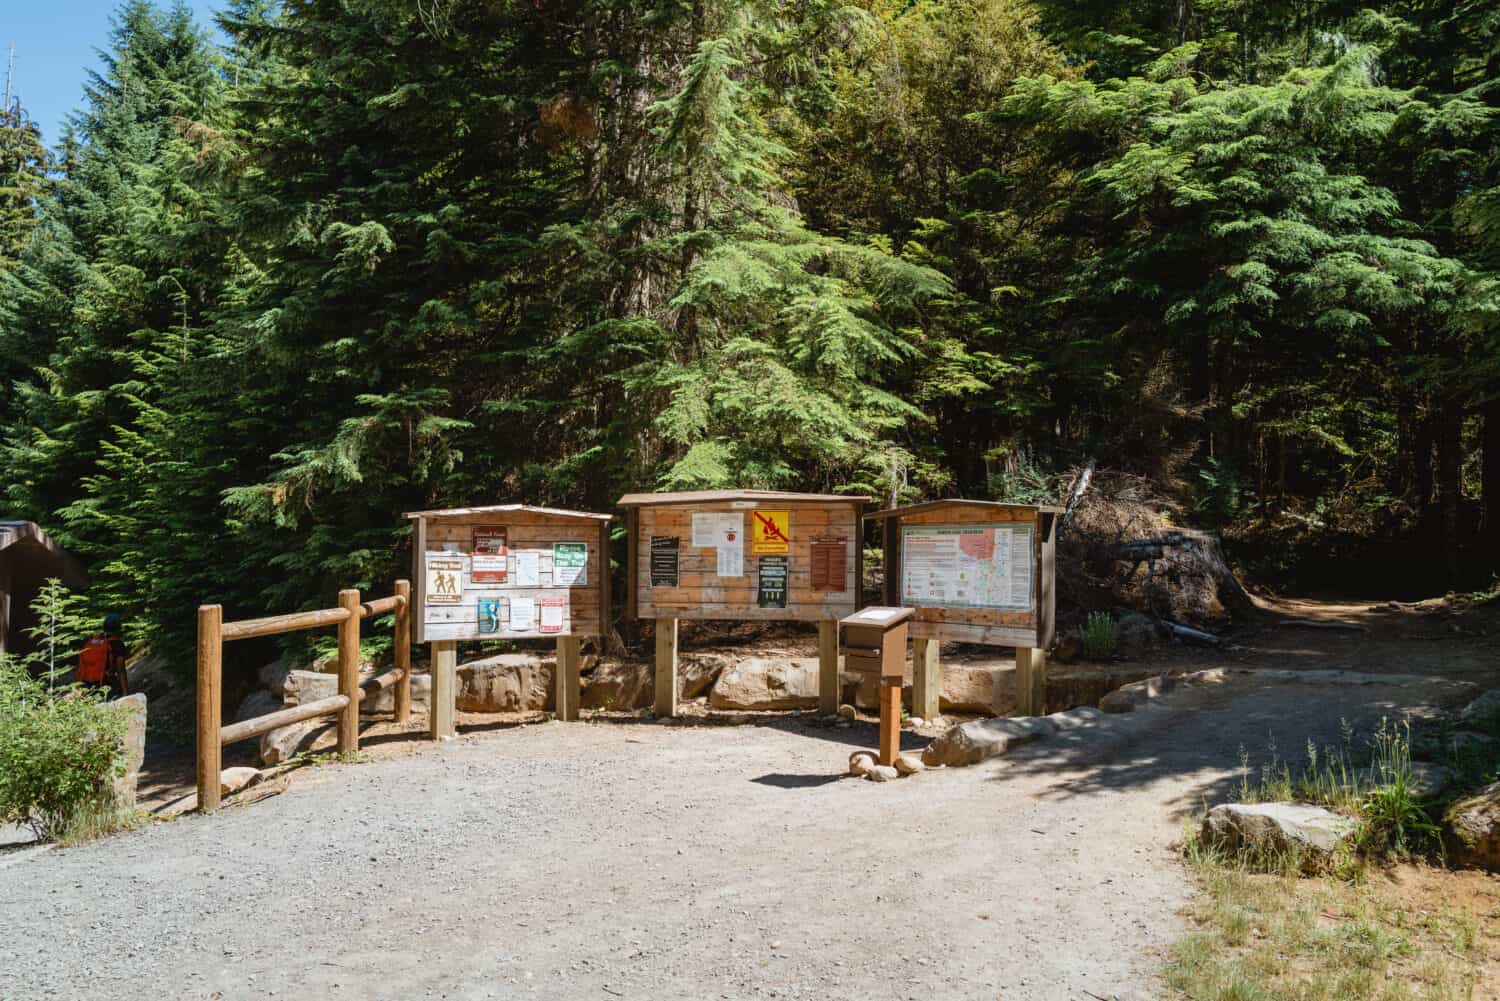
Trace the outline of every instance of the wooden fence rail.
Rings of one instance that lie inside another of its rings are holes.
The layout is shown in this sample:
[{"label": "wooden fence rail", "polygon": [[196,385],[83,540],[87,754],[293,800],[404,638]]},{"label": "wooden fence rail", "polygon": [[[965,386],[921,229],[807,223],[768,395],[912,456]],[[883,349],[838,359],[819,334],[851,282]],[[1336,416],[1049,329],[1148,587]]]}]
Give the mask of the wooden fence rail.
[{"label": "wooden fence rail", "polygon": [[[203,605],[198,608],[197,694],[197,784],[199,809],[206,812],[219,808],[222,747],[292,724],[328,715],[337,715],[339,752],[357,751],[359,703],[368,695],[395,686],[394,705],[396,722],[407,723],[410,713],[410,582],[404,579],[396,581],[393,595],[362,604],[357,588],[340,591],[338,608],[326,609],[224,623],[221,605]],[[222,722],[222,651],[224,642],[328,626],[338,626],[338,694],[225,726]],[[394,612],[394,667],[361,683],[359,679],[360,622],[365,618]]]}]

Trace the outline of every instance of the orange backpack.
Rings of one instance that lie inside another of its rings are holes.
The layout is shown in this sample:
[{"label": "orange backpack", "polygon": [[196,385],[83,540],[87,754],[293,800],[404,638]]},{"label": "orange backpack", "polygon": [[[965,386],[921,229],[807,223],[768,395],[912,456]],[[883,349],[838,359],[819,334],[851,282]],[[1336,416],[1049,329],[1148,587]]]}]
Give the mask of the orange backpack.
[{"label": "orange backpack", "polygon": [[104,683],[109,661],[110,647],[109,641],[105,636],[96,634],[87,641],[79,656],[79,664],[76,678],[81,682],[92,684]]}]

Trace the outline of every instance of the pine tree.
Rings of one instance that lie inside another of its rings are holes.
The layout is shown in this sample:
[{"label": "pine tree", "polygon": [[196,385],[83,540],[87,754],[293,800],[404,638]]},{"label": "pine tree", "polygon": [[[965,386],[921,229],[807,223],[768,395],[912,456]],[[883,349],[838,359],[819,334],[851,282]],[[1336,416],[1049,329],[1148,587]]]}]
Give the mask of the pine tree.
[{"label": "pine tree", "polygon": [[37,224],[40,202],[46,193],[52,158],[43,143],[39,127],[26,114],[18,98],[12,94],[10,73],[8,69],[4,91],[4,102],[0,106],[0,271],[14,267]]}]

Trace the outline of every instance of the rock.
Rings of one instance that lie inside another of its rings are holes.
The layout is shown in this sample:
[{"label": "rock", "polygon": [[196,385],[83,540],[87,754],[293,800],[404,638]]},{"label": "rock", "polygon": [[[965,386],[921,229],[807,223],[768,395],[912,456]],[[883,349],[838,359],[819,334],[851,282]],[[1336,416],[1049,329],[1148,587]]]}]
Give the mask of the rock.
[{"label": "rock", "polygon": [[748,710],[784,710],[817,708],[819,692],[818,662],[816,658],[744,658],[725,669],[712,689],[709,702],[714,708]]},{"label": "rock", "polygon": [[[654,700],[654,665],[650,663],[609,661],[601,663],[589,677],[582,693],[581,706],[591,709],[627,710],[651,706]],[[683,680],[679,675],[679,688]]]},{"label": "rock", "polygon": [[729,655],[715,653],[696,653],[679,656],[678,677],[679,695],[681,699],[693,699],[707,696],[725,669],[733,661]]},{"label": "rock", "polygon": [[1129,612],[1117,619],[1118,636],[1116,650],[1125,659],[1139,659],[1148,655],[1158,643],[1159,636],[1156,624],[1151,618],[1137,612]]},{"label": "rock", "polygon": [[849,759],[849,774],[856,776],[866,775],[871,768],[875,767],[875,759],[871,754],[864,752],[854,752]]},{"label": "rock", "polygon": [[936,741],[932,744],[929,744],[921,753],[921,759],[924,765],[930,768],[937,767],[941,767],[942,763],[939,759],[939,752],[935,747]]},{"label": "rock", "polygon": [[553,709],[555,705],[553,682],[554,658],[545,659],[535,653],[509,653],[489,657],[463,664],[456,671],[456,707],[458,711],[481,713],[542,711]]},{"label": "rock", "polygon": [[[1147,668],[1122,669],[1120,665],[1077,664],[1073,665],[1060,665],[1048,671],[1046,691],[1046,705],[1062,709],[1080,706],[1097,706],[1103,696],[1125,685],[1151,676],[1153,672]],[[1013,671],[1005,671],[1004,684],[1013,686]]]},{"label": "rock", "polygon": [[900,773],[894,767],[881,765],[875,765],[868,770],[865,777],[872,781],[879,782],[884,782],[898,778]]},{"label": "rock", "polygon": [[259,681],[262,687],[268,690],[279,699],[284,696],[284,683],[292,668],[284,661],[279,659],[261,667],[258,673]]},{"label": "rock", "polygon": [[336,730],[336,723],[330,718],[319,718],[285,726],[262,735],[260,742],[260,755],[263,765],[269,766],[287,762],[299,752],[310,749],[326,736],[332,737]]},{"label": "rock", "polygon": [[1204,843],[1235,854],[1250,852],[1262,855],[1291,855],[1305,873],[1328,869],[1357,828],[1356,821],[1317,806],[1288,802],[1261,804],[1222,804],[1211,809],[1201,825],[1200,838]]},{"label": "rock", "polygon": [[222,796],[227,796],[257,783],[261,778],[261,772],[256,768],[245,766],[240,766],[222,770],[220,774],[220,791]]},{"label": "rock", "polygon": [[1021,717],[970,721],[951,728],[936,739],[923,754],[922,761],[929,766],[946,765],[957,766],[974,764],[987,758],[1004,754],[1012,747],[1038,739],[1056,732],[1058,728],[1056,723],[1044,717]]},{"label": "rock", "polygon": [[919,756],[909,753],[902,753],[896,757],[894,764],[895,770],[902,775],[911,775],[925,770],[925,766]]},{"label": "rock", "polygon": [[[303,670],[292,670],[284,678],[282,703],[286,706],[296,706],[338,694],[337,675]],[[373,693],[366,693],[360,707],[361,714],[394,713],[396,687],[392,686]],[[413,673],[411,680],[411,701],[413,710],[427,712],[430,702],[431,678],[429,674]],[[370,673],[361,677],[362,681],[374,675]]]},{"label": "rock", "polygon": [[1492,689],[1482,694],[1471,702],[1462,710],[1460,717],[1464,722],[1478,724],[1500,723],[1500,689]]},{"label": "rock", "polygon": [[1477,867],[1493,872],[1500,871],[1500,782],[1496,782],[1451,805],[1443,817],[1443,837],[1450,859],[1461,865]]},{"label": "rock", "polygon": [[1454,757],[1482,757],[1490,755],[1494,751],[1495,740],[1486,735],[1465,731],[1461,731],[1451,735],[1449,742],[1449,748]]},{"label": "rock", "polygon": [[249,694],[240,704],[233,717],[233,722],[239,722],[265,715],[282,709],[284,705],[282,697],[266,689],[257,689]]},{"label": "rock", "polygon": [[[940,689],[939,700],[940,710],[944,712],[991,714],[997,712],[995,686],[997,672],[994,668],[959,665],[942,665],[940,672]],[[1013,693],[1014,688],[1014,671],[1008,673],[1009,689]]]},{"label": "rock", "polygon": [[1425,762],[1414,762],[1410,765],[1412,777],[1412,794],[1419,799],[1430,799],[1436,797],[1452,785],[1456,777],[1455,771],[1447,767]]},{"label": "rock", "polygon": [[1059,639],[1056,644],[1052,653],[1052,658],[1055,662],[1063,664],[1070,664],[1078,660],[1082,653],[1082,642],[1080,637],[1075,633],[1070,632]]},{"label": "rock", "polygon": [[858,710],[852,705],[846,703],[839,706],[837,713],[839,717],[850,720],[854,720],[858,718]]},{"label": "rock", "polygon": [[1058,732],[1064,732],[1073,730],[1096,723],[1103,718],[1104,714],[1101,710],[1091,707],[1077,707],[1066,711],[1051,713],[1045,718],[1055,726]]},{"label": "rock", "polygon": [[113,781],[113,794],[117,803],[128,808],[135,805],[140,772],[144,759],[147,718],[147,696],[142,693],[136,693],[109,703],[128,715],[126,729],[121,742],[124,771]]},{"label": "rock", "polygon": [[1122,688],[1105,694],[1099,701],[1099,709],[1106,713],[1123,713],[1132,712],[1135,708],[1135,697],[1129,690]]},{"label": "rock", "polygon": [[905,725],[912,730],[918,729],[925,725],[926,720],[921,717],[912,716],[905,721]]}]

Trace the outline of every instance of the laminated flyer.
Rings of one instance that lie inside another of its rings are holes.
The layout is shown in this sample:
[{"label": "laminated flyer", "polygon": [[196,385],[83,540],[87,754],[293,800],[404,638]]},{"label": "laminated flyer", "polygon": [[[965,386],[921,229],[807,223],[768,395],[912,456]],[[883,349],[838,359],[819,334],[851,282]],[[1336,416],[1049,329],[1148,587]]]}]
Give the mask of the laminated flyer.
[{"label": "laminated flyer", "polygon": [[587,544],[579,542],[556,542],[553,547],[553,585],[561,587],[583,586],[587,584]]},{"label": "laminated flyer", "polygon": [[535,599],[530,597],[511,597],[510,602],[510,630],[517,632],[528,632],[535,630],[536,604]]}]

